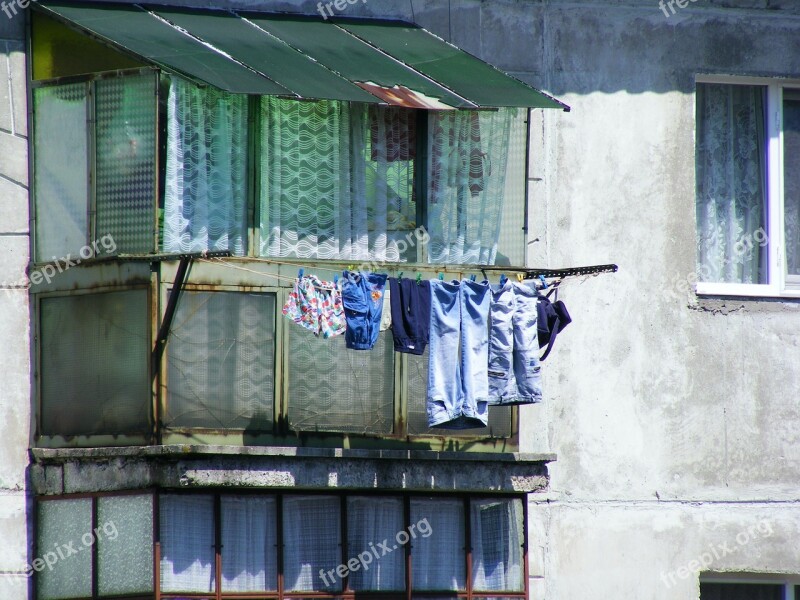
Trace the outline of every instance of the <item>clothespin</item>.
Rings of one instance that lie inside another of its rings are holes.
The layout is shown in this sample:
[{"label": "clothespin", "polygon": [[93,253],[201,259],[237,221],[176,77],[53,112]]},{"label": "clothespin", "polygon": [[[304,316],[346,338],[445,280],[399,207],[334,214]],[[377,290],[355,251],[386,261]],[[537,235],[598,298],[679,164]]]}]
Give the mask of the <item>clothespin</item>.
[{"label": "clothespin", "polygon": [[304,269],[300,268],[302,269],[299,269],[298,278],[302,278],[304,274]]},{"label": "clothespin", "polygon": [[476,275],[474,274],[473,273],[470,277],[470,281],[474,282],[475,280],[476,282]]},{"label": "clothespin", "polygon": [[517,278],[518,282],[522,283],[524,280],[524,275],[521,273],[517,273]]},{"label": "clothespin", "polygon": [[439,273],[438,277],[440,281],[443,281],[444,279],[444,275],[443,273]]},{"label": "clothespin", "polygon": [[421,273],[418,272],[416,276],[416,282],[418,285],[421,284]]},{"label": "clothespin", "polygon": [[544,275],[539,275],[539,278],[542,284],[542,289],[547,289],[548,287],[548,285],[545,279]]}]

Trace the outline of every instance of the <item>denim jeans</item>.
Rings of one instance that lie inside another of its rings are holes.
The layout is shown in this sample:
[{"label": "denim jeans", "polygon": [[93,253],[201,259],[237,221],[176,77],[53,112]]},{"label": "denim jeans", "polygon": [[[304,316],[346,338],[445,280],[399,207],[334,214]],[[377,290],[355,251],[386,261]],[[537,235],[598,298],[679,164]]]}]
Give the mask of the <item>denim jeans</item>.
[{"label": "denim jeans", "polygon": [[346,320],[345,340],[347,348],[358,350],[367,350],[372,348],[378,340],[384,300],[384,294],[387,275],[363,272],[355,272],[345,271],[343,275],[342,290],[341,294]]},{"label": "denim jeans", "polygon": [[491,296],[491,291],[488,282],[454,281],[449,283],[433,279],[431,283],[431,310],[427,409],[429,427],[448,429],[461,429],[486,427],[488,420],[488,350],[487,327]]},{"label": "denim jeans", "polygon": [[489,385],[489,405],[497,405],[530,404],[542,401],[542,393],[537,324],[537,292],[530,287],[516,282],[507,281],[501,286],[493,286],[491,295],[488,373]]}]

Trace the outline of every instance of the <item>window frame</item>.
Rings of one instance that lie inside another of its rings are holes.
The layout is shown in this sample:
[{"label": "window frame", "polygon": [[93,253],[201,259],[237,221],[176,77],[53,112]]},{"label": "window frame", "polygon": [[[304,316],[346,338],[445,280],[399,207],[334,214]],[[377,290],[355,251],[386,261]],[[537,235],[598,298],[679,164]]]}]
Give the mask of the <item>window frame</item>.
[{"label": "window frame", "polygon": [[[750,284],[707,282],[698,279],[694,290],[698,296],[722,296],[800,298],[800,277],[795,276],[796,281],[791,283],[785,271],[784,173],[783,130],[783,88],[800,89],[800,79],[725,75],[699,74],[695,78],[695,84],[710,84],[762,86],[766,88],[767,100],[765,108],[767,143],[766,147],[767,183],[766,209],[767,213],[767,284]],[[697,103],[695,94],[694,106],[695,124],[693,143],[697,157]],[[695,222],[695,244],[697,240],[697,223]],[[695,268],[699,267],[695,252]],[[695,182],[698,175],[695,165]],[[695,184],[695,207],[697,201]]]},{"label": "window frame", "polygon": [[783,600],[800,600],[800,575],[768,574],[770,573],[712,573],[701,574],[699,578],[698,587],[702,584],[732,584],[736,585],[741,584],[745,585],[749,584],[762,585],[779,585],[783,586]]},{"label": "window frame", "polygon": [[[302,600],[308,598],[323,600],[355,600],[359,598],[378,598],[386,600],[410,600],[414,598],[439,598],[446,596],[454,600],[527,600],[529,591],[529,576],[528,503],[526,494],[477,493],[472,492],[440,493],[425,491],[358,489],[311,489],[287,488],[265,489],[205,489],[183,490],[160,488],[146,488],[139,490],[81,493],[34,497],[34,519],[33,556],[41,556],[38,547],[39,526],[38,503],[65,500],[90,499],[92,503],[92,528],[97,527],[98,499],[103,498],[129,496],[152,496],[153,516],[153,592],[124,596],[98,595],[98,543],[92,544],[92,596],[73,600],[174,600],[192,598],[199,600],[232,600],[244,598],[280,600]],[[462,501],[464,524],[464,543],[465,589],[456,591],[412,591],[413,563],[411,559],[411,541],[402,546],[405,563],[405,589],[398,591],[358,591],[350,589],[347,575],[342,578],[342,589],[338,592],[303,591],[287,592],[284,588],[283,499],[287,496],[335,496],[339,502],[341,532],[339,548],[340,564],[345,564],[356,555],[348,549],[347,507],[349,497],[389,497],[402,499],[404,530],[408,531],[411,524],[411,503],[413,499],[458,500]],[[278,589],[274,591],[254,592],[222,592],[222,527],[221,498],[225,496],[270,496],[276,499],[276,553]],[[216,592],[161,592],[161,552],[160,503],[161,495],[203,495],[212,497],[214,506],[213,530],[215,542],[214,555]],[[519,500],[522,507],[522,529],[519,533],[522,544],[521,567],[522,589],[518,591],[475,591],[473,583],[471,528],[472,500]],[[32,575],[33,598],[36,599],[37,575]]]}]

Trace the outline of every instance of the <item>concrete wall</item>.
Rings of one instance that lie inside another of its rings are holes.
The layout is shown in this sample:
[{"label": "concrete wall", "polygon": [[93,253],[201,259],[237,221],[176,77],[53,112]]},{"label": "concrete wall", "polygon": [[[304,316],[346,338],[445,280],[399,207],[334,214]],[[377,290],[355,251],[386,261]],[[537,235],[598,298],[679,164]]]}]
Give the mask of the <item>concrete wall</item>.
[{"label": "concrete wall", "polygon": [[24,40],[25,16],[21,13],[12,19],[0,12],[0,327],[2,378],[0,385],[0,508],[0,598],[11,600],[28,599],[28,580],[20,576],[29,560],[27,517],[31,509],[26,482],[30,413],[30,322],[26,272],[29,255],[28,169],[25,45]]}]

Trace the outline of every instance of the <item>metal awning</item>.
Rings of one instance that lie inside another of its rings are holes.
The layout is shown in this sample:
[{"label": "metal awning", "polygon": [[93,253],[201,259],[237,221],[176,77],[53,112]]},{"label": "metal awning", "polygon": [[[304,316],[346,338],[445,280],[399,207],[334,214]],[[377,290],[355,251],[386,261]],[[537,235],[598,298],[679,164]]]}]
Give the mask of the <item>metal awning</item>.
[{"label": "metal awning", "polygon": [[166,69],[230,92],[258,95],[271,95],[301,99],[325,99],[372,103],[439,110],[505,107],[555,108],[570,109],[564,104],[485,63],[419,27],[404,22],[348,19],[323,20],[318,17],[236,11],[190,9],[139,5],[40,0],[31,4],[89,35]]}]

